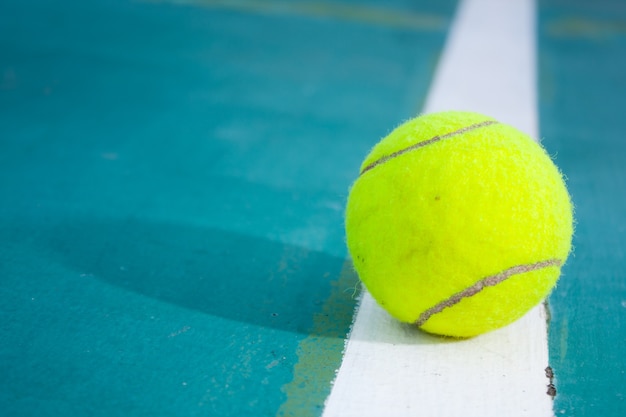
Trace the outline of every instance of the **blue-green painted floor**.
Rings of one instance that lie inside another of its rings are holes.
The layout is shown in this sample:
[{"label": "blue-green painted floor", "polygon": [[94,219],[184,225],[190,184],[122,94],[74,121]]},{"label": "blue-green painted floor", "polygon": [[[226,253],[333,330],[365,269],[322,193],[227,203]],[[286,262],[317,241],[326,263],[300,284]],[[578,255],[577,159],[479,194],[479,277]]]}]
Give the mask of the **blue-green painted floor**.
[{"label": "blue-green painted floor", "polygon": [[555,0],[542,0],[540,4],[539,39],[541,132],[548,150],[556,155],[556,160],[566,175],[573,198],[578,222],[574,238],[574,252],[564,270],[564,275],[550,300],[552,318],[550,328],[550,360],[556,374],[558,394],[555,400],[555,415],[560,416],[622,416],[626,414],[626,84],[626,4],[615,0],[562,2]]},{"label": "blue-green painted floor", "polygon": [[[348,187],[366,150],[396,124],[419,111],[441,50],[455,2],[402,1],[357,3],[341,8],[325,3],[237,3],[237,7],[220,7],[220,2],[62,1],[1,1],[0,6],[0,368],[0,414],[8,416],[229,416],[318,415],[342,356],[343,340],[353,317],[355,276],[344,271],[343,207]],[[326,349],[323,362],[311,364],[310,346]],[[385,8],[384,18],[372,17],[371,7]]]}]

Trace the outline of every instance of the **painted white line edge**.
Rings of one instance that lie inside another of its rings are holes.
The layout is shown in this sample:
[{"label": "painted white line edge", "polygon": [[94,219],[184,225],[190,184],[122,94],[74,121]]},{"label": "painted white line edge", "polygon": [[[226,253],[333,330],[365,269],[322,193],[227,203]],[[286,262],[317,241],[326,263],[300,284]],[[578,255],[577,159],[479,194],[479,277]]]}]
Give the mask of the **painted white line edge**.
[{"label": "painted white line edge", "polygon": [[448,110],[470,110],[489,115],[502,122],[510,124],[534,137],[538,135],[537,109],[536,46],[536,13],[535,0],[461,0],[425,105],[424,112]]},{"label": "painted white line edge", "polygon": [[[517,322],[502,329],[466,341],[450,341],[425,334],[409,325],[399,323],[380,308],[368,293],[364,292],[346,348],[344,358],[323,413],[324,417],[474,416],[479,417],[553,416],[552,401],[547,394],[547,380],[544,370],[548,363],[546,316],[543,305],[538,306]],[[535,13],[535,0],[461,0],[424,111],[429,112],[452,109],[469,110],[485,113],[537,137]]]}]

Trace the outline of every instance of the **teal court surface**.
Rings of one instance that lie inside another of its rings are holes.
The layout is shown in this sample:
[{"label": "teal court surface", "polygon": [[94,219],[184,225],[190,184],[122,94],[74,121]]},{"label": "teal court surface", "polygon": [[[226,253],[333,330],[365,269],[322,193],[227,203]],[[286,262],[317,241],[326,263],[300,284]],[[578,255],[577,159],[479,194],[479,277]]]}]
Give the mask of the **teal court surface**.
[{"label": "teal court surface", "polygon": [[[251,0],[75,1],[3,0],[0,11],[0,416],[335,416],[328,401],[339,368],[351,364],[346,347],[361,289],[345,249],[343,214],[348,190],[367,151],[396,125],[424,110],[460,9],[490,0],[297,1]],[[546,361],[554,375],[547,416],[623,416],[626,410],[626,3],[615,1],[514,0],[511,4],[530,4],[534,67],[532,104],[540,139],[566,176],[577,218],[573,252],[548,303]],[[374,383],[369,392],[355,400],[371,411],[385,402]],[[454,351],[458,345],[414,333],[408,336]],[[428,385],[432,374],[396,380],[399,385]],[[525,415],[526,404],[511,402],[508,416]],[[443,414],[417,407],[401,415],[430,416]],[[513,44],[490,50],[493,56],[517,50]],[[410,344],[416,362],[422,360],[420,343]],[[492,395],[508,399],[507,383]],[[549,380],[540,376],[541,402]],[[402,343],[377,343],[389,350]],[[352,401],[335,391],[340,404]]]}]

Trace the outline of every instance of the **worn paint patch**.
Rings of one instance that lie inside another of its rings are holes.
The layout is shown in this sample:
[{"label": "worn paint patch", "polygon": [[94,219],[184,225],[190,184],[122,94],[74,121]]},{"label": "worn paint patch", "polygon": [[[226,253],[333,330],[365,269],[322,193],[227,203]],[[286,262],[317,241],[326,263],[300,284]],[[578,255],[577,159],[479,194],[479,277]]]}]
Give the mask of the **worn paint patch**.
[{"label": "worn paint patch", "polygon": [[[163,0],[170,3],[203,7],[224,8],[246,12],[276,15],[293,15],[329,19],[380,26],[418,31],[444,31],[448,24],[447,20],[441,16],[392,10],[383,8],[359,5],[324,2],[297,2],[241,0],[230,1],[224,0]],[[146,0],[159,3],[162,0]]]},{"label": "worn paint patch", "polygon": [[557,19],[547,24],[546,29],[549,36],[560,38],[586,38],[598,40],[604,39],[616,36],[624,36],[626,33],[626,21],[614,20],[616,21],[592,19],[586,17],[570,16]]},{"label": "worn paint patch", "polygon": [[297,349],[298,361],[293,368],[293,380],[281,388],[288,398],[280,408],[277,415],[282,416],[294,416],[303,417],[320,415],[323,407],[324,402],[330,392],[331,384],[335,377],[336,367],[341,362],[346,336],[349,330],[345,323],[351,323],[356,305],[356,296],[359,286],[358,278],[350,261],[346,261],[338,280],[331,283],[332,287],[331,294],[322,307],[321,312],[314,316],[314,323],[309,336],[301,341]]}]

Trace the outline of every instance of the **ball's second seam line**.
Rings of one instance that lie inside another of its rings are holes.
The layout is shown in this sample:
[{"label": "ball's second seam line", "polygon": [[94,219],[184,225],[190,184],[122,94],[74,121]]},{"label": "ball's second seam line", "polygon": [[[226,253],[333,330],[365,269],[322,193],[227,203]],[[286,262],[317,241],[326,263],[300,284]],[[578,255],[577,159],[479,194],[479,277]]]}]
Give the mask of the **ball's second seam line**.
[{"label": "ball's second seam line", "polygon": [[492,287],[516,275],[539,270],[544,268],[556,266],[560,267],[563,262],[559,259],[555,258],[531,264],[519,265],[509,268],[494,275],[489,276],[478,281],[473,285],[460,292],[455,294],[423,312],[415,322],[418,327],[422,326],[434,315],[442,311],[446,308],[454,306],[464,299],[475,295],[488,287]]}]

